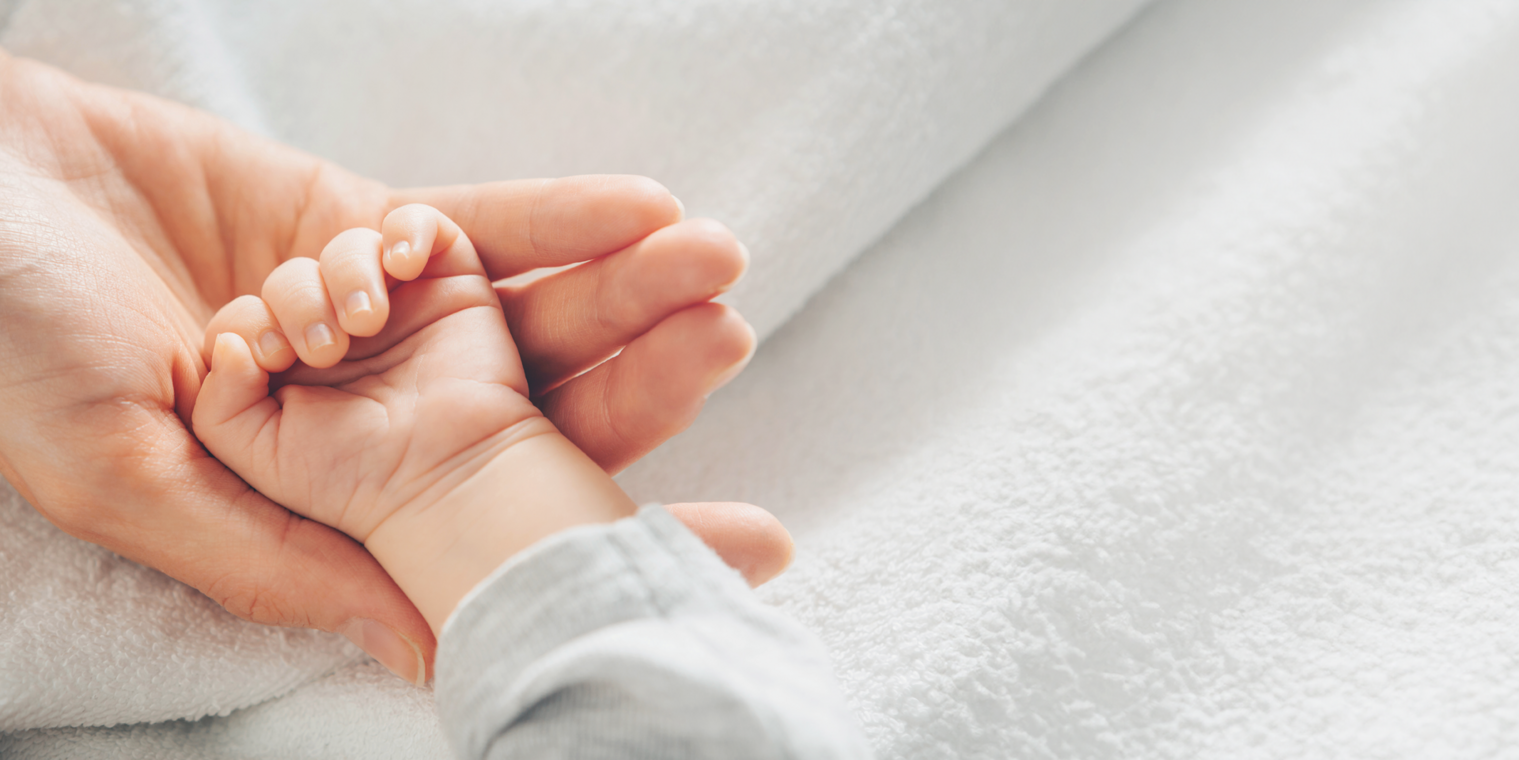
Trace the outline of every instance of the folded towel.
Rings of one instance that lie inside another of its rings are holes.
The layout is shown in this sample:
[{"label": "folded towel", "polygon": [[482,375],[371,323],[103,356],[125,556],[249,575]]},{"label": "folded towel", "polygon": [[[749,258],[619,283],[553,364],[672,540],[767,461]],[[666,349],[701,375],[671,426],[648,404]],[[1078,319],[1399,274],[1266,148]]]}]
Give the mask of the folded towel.
[{"label": "folded towel", "polygon": [[107,725],[218,715],[275,697],[314,677],[363,658],[363,653],[342,637],[308,630],[275,628],[238,620],[196,591],[164,575],[62,533],[22,500],[9,484],[0,479],[0,667],[0,732],[40,726]]},{"label": "folded towel", "polygon": [[798,536],[798,563],[761,593],[821,632],[881,758],[1477,758],[1509,756],[1519,744],[1519,123],[1519,6],[1511,2],[1195,2],[1153,7],[780,330],[689,431],[621,478],[637,498],[749,500],[775,510]]},{"label": "folded towel", "polygon": [[[1074,4],[1043,0],[858,0],[755,2],[676,0],[650,4],[591,0],[569,4],[417,0],[390,3],[204,0],[21,0],[0,11],[0,45],[100,82],[143,89],[189,102],[394,184],[445,183],[589,172],[636,172],[658,177],[686,201],[689,212],[728,221],[754,252],[752,272],[733,298],[763,334],[769,332],[847,261],[1031,103],[1050,83],[1133,12],[1140,0]],[[243,626],[178,584],[64,536],[39,519],[9,492],[0,502],[0,574],[10,595],[0,616],[0,730],[198,718],[257,703],[348,662],[355,652],[330,636]]]}]

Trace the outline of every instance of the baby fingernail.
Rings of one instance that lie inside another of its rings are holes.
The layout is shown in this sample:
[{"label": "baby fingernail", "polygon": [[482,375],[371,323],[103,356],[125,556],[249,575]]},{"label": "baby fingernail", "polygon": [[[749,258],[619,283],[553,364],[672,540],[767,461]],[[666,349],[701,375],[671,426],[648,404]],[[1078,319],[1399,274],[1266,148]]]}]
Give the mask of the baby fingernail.
[{"label": "baby fingernail", "polygon": [[396,675],[409,683],[420,686],[426,683],[425,660],[420,647],[408,641],[389,628],[373,620],[358,618],[349,621],[339,628],[339,632]]},{"label": "baby fingernail", "polygon": [[679,198],[672,195],[672,198],[677,206],[679,212],[679,216],[677,221],[684,220],[686,213],[685,207],[683,203]]},{"label": "baby fingernail", "polygon": [[263,357],[268,358],[282,351],[285,347],[285,343],[282,337],[276,332],[271,329],[262,333],[258,340],[259,351]]},{"label": "baby fingernail", "polygon": [[395,264],[404,262],[409,257],[411,250],[410,242],[402,240],[395,243],[386,254],[387,262]]},{"label": "baby fingernail", "polygon": [[346,300],[345,307],[346,315],[351,319],[363,315],[367,315],[373,312],[371,300],[368,294],[362,290],[358,290],[349,294]]},{"label": "baby fingernail", "polygon": [[212,369],[216,369],[225,361],[226,351],[230,349],[227,343],[229,333],[222,333],[217,335],[213,347],[211,366]]},{"label": "baby fingernail", "polygon": [[308,326],[305,331],[306,342],[308,350],[318,350],[336,343],[335,335],[330,327],[324,323],[319,322]]}]

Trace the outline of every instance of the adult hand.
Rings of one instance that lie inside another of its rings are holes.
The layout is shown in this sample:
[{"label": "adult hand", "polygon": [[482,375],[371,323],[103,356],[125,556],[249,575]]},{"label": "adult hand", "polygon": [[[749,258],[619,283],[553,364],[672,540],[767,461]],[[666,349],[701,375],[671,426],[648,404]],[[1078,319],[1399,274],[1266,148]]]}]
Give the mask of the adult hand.
[{"label": "adult hand", "polygon": [[[316,256],[333,235],[352,226],[375,226],[389,209],[411,202],[430,203],[456,219],[475,242],[494,280],[539,268],[591,262],[535,281],[497,286],[539,405],[567,436],[612,473],[690,424],[707,394],[740,369],[754,346],[753,332],[731,309],[691,308],[720,293],[742,273],[746,256],[729,231],[712,221],[682,221],[678,201],[652,180],[626,177],[590,177],[396,192],[288,148],[245,134],[205,114],[150,97],[84,84],[50,68],[0,54],[0,410],[0,472],[54,525],[191,584],[238,616],[262,623],[343,632],[403,678],[425,680],[435,643],[425,620],[362,546],[335,530],[292,514],[253,490],[204,451],[185,426],[205,370],[201,343],[206,323],[219,306],[241,294],[256,293],[269,271],[291,256]],[[674,505],[671,510],[754,583],[777,573],[789,558],[790,539],[769,514],[745,504]]]}]

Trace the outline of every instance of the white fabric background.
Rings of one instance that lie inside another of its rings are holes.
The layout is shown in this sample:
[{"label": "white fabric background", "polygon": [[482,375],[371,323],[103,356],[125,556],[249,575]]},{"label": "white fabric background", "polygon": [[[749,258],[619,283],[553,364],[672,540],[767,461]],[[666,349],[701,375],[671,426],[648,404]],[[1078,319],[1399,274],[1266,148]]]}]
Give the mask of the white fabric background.
[{"label": "white fabric background", "polygon": [[885,758],[1116,758],[1491,757],[1519,746],[1519,39],[1519,6],[1505,2],[1224,3],[1203,0],[1157,6],[1127,29],[788,323],[693,428],[621,479],[636,497],[747,499],[775,510],[799,537],[799,562],[762,594],[822,632],[875,746]]},{"label": "white fabric background", "polygon": [[[1519,213],[1519,8],[1504,2],[1253,3],[1192,1],[1162,4],[1118,35],[764,344],[748,372],[712,400],[696,426],[621,478],[638,499],[748,499],[777,511],[799,539],[798,565],[762,593],[821,634],[882,757],[1488,757],[1519,741],[1519,520]],[[24,732],[0,744],[7,757],[118,756],[130,757],[387,755],[365,732],[419,742],[423,732],[394,718],[343,725],[321,713],[418,715],[418,692],[357,676],[341,672],[233,717],[164,726]]]},{"label": "white fabric background", "polygon": [[[762,332],[773,330],[833,273],[1031,103],[1054,79],[1125,20],[1138,0],[1072,5],[1040,0],[947,3],[892,0],[753,2],[348,2],[180,0],[21,0],[0,5],[0,42],[13,54],[42,59],[92,81],[146,90],[209,109],[246,126],[396,184],[458,182],[593,171],[657,175],[683,197],[690,213],[722,217],[748,242],[755,260],[751,275],[732,297]],[[256,705],[354,661],[358,653],[336,637],[242,625],[170,579],[60,534],[6,490],[0,501],[0,577],[11,589],[0,622],[0,730],[192,719]],[[281,705],[260,712],[322,725],[347,725],[340,707],[291,712]],[[368,689],[342,672],[324,682]]]},{"label": "white fabric background", "polygon": [[1076,4],[1045,0],[694,0],[540,2],[536,0],[393,0],[389,2],[282,0],[19,0],[0,42],[14,54],[38,57],[93,81],[157,92],[201,107],[398,187],[589,173],[634,173],[658,178],[687,204],[688,214],[720,218],[745,240],[759,263],[730,298],[765,337],[838,270],[1016,117],[1058,76],[1126,20],[1146,0],[1103,0]]}]

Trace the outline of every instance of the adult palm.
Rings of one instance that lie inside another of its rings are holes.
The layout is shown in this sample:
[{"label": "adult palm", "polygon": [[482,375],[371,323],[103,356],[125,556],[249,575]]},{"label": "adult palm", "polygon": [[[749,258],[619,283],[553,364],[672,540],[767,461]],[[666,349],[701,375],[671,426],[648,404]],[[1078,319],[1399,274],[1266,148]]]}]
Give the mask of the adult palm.
[{"label": "adult palm", "polygon": [[[397,192],[299,152],[241,132],[206,114],[149,97],[81,83],[53,69],[0,54],[0,410],[0,472],[46,517],[66,531],[184,580],[240,616],[257,622],[344,632],[409,681],[424,679],[434,642],[426,622],[363,547],[335,530],[292,514],[252,489],[205,452],[184,425],[205,372],[202,343],[206,323],[221,304],[257,289],[274,266],[293,256],[316,257],[330,237],[349,227],[375,226],[388,210],[412,201],[430,203],[456,219],[474,241],[493,280],[543,267],[590,261],[545,279],[497,288],[538,404],[567,436],[611,472],[621,468],[691,422],[705,395],[740,366],[752,347],[752,332],[729,310],[686,309],[723,291],[744,268],[742,249],[720,224],[680,220],[679,204],[659,184],[634,177],[591,177]],[[777,572],[790,551],[783,530],[748,507],[695,505],[673,510],[754,580]]]}]

